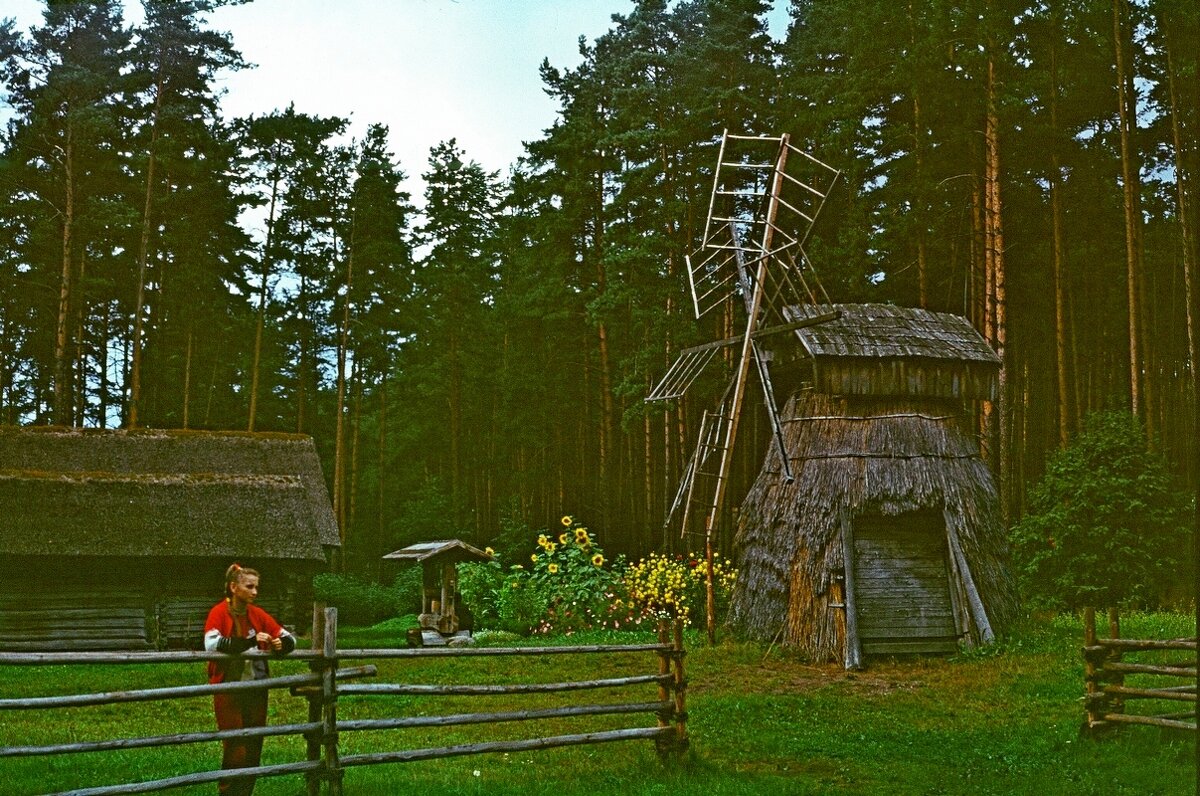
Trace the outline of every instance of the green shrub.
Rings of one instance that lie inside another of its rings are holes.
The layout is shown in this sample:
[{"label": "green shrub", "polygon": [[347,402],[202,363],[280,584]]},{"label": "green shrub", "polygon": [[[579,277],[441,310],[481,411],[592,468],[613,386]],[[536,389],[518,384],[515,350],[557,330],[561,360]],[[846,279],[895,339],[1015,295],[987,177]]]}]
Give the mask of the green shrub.
[{"label": "green shrub", "polygon": [[1147,438],[1138,420],[1126,412],[1101,412],[1089,416],[1076,440],[1049,460],[1044,477],[1031,492],[1031,510],[1011,531],[1013,553],[1024,595],[1032,604],[1057,608],[1102,607],[1128,603],[1154,607],[1168,587],[1181,577],[1188,547],[1189,500],[1173,483],[1162,457],[1147,451]]},{"label": "green shrub", "polygon": [[[391,587],[349,575],[330,573],[320,573],[313,578],[314,598],[339,610],[339,622],[350,625],[372,625],[386,619],[412,611],[411,586],[402,574]],[[416,598],[419,608],[419,590]],[[419,588],[419,572],[416,580]]]}]

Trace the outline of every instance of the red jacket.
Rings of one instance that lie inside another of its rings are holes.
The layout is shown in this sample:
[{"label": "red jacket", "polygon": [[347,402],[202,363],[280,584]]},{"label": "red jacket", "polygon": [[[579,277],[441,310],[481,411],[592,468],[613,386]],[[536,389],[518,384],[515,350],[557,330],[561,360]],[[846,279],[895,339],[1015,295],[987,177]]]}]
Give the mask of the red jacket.
[{"label": "red jacket", "polygon": [[[211,609],[205,624],[205,650],[216,651],[217,643],[222,637],[230,638],[235,637],[252,638],[259,632],[265,632],[273,638],[291,634],[264,610],[252,604],[248,605],[245,617],[235,617],[230,610],[229,600],[223,600]],[[209,682],[214,684],[224,682],[231,666],[235,659],[228,661],[218,660],[208,661],[208,670]],[[262,676],[267,676],[266,661],[254,661],[255,665],[261,663]],[[234,623],[243,625],[244,632],[239,632]],[[239,672],[243,662],[237,659]]]}]

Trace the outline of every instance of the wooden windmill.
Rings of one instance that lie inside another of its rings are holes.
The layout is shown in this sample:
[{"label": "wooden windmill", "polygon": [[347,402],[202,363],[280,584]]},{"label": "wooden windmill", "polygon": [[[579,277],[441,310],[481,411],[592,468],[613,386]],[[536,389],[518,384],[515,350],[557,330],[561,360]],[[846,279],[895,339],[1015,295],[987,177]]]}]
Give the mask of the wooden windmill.
[{"label": "wooden windmill", "polygon": [[797,304],[830,304],[810,265],[804,249],[817,217],[840,172],[791,145],[787,134],[778,137],[729,135],[722,136],[702,246],[686,262],[696,319],[740,296],[746,313],[744,334],[685,349],[646,398],[647,402],[681,398],[720,349],[740,347],[732,379],[715,410],[704,412],[697,442],[666,520],[668,526],[682,509],[681,527],[686,535],[694,508],[703,512],[706,567],[706,624],[710,643],[714,637],[713,541],[725,496],[743,401],[752,365],[761,385],[773,435],[787,481],[792,479],[783,441],[770,373],[771,354],[764,344],[770,336],[834,319],[836,314],[821,315],[789,324],[783,308]]}]

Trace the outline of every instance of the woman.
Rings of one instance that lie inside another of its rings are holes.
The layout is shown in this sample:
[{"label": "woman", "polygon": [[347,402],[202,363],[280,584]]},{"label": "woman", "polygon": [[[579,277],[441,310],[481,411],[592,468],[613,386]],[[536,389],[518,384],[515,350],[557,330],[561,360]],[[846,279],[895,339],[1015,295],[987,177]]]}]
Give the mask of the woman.
[{"label": "woman", "polygon": [[[225,573],[225,599],[212,608],[206,621],[204,638],[206,651],[238,655],[252,648],[286,654],[295,649],[295,638],[265,611],[254,604],[258,596],[259,573],[235,563]],[[218,729],[223,730],[265,726],[267,710],[267,689],[257,689],[214,694],[214,706]],[[270,676],[266,659],[232,658],[210,661],[208,665],[209,683],[216,683],[263,679]],[[227,738],[223,743],[222,769],[229,769],[259,766],[263,738]],[[232,780],[220,780],[219,792],[228,796],[251,796],[255,782],[253,776]]]}]

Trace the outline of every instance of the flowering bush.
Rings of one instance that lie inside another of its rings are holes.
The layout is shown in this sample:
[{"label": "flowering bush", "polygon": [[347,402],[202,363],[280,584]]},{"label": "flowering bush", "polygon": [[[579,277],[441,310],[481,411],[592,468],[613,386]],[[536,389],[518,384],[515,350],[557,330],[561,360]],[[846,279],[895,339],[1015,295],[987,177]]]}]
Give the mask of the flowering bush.
[{"label": "flowering bush", "polygon": [[[497,558],[486,564],[462,564],[459,568],[459,588],[479,627],[526,634],[570,633],[582,629],[621,629],[678,617],[690,624],[693,617],[703,615],[705,608],[705,566],[702,558],[696,555],[667,557],[658,553],[629,566],[621,557],[610,563],[593,534],[569,515],[562,518],[560,528],[540,531],[535,549],[519,563],[504,566],[495,551],[488,549]],[[729,560],[714,560],[715,590],[718,612],[723,611],[738,575]]]},{"label": "flowering bush", "polygon": [[577,629],[608,626],[612,620],[610,607],[617,603],[622,580],[607,564],[607,560],[594,535],[568,515],[562,518],[562,528],[556,532],[545,530],[538,535],[536,548],[526,563],[504,567],[498,559],[486,564],[460,565],[460,588],[479,625],[526,634],[530,633],[571,632]]},{"label": "flowering bush", "polygon": [[[694,616],[704,615],[706,600],[706,568],[703,556],[695,554],[670,556],[652,553],[649,557],[629,566],[623,576],[624,584],[636,613],[642,616],[663,619],[681,618],[690,625]],[[714,559],[714,594],[718,613],[723,612],[736,581],[737,571],[729,560]]]}]

